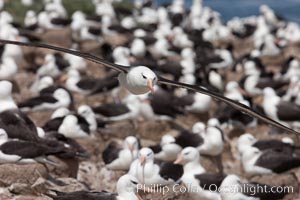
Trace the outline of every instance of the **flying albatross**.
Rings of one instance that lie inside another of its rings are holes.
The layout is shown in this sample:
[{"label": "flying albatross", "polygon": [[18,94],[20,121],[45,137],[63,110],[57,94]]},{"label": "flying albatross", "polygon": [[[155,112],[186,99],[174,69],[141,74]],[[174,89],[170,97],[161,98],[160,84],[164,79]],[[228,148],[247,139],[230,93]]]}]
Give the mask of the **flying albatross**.
[{"label": "flying albatross", "polygon": [[282,129],[291,133],[298,134],[298,132],[283,125],[265,116],[260,115],[260,114],[248,107],[242,104],[227,98],[217,93],[208,90],[202,87],[197,86],[169,80],[157,75],[151,70],[147,67],[143,66],[129,67],[111,63],[104,60],[95,56],[90,54],[59,47],[46,44],[36,43],[28,43],[15,41],[5,40],[0,40],[0,43],[17,45],[22,46],[36,47],[40,48],[49,49],[66,53],[78,56],[86,59],[92,62],[100,64],[118,71],[120,73],[118,78],[122,86],[129,90],[132,94],[142,94],[150,91],[155,92],[153,87],[156,83],[161,84],[174,86],[184,88],[210,96],[214,98],[230,105],[237,109],[263,121],[274,126]]}]

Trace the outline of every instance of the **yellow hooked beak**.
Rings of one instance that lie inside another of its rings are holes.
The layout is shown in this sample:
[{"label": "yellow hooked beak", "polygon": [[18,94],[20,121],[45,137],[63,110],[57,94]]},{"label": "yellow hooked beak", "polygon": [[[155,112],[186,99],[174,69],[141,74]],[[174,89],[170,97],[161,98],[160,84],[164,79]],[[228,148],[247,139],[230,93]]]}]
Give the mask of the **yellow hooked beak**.
[{"label": "yellow hooked beak", "polygon": [[68,74],[65,74],[61,76],[59,80],[59,82],[63,83],[66,82],[67,78],[68,80]]},{"label": "yellow hooked beak", "polygon": [[182,154],[179,154],[177,158],[174,162],[174,164],[183,164],[184,159]]},{"label": "yellow hooked beak", "polygon": [[140,160],[141,165],[144,166],[146,161],[146,160],[145,156],[142,156]]},{"label": "yellow hooked beak", "polygon": [[134,149],[134,145],[133,144],[129,144],[129,149],[132,153]]},{"label": "yellow hooked beak", "polygon": [[154,92],[153,83],[153,79],[148,79],[147,85],[153,95]]},{"label": "yellow hooked beak", "polygon": [[246,95],[246,97],[248,93],[244,90],[245,89],[240,88],[238,90],[242,95]]}]

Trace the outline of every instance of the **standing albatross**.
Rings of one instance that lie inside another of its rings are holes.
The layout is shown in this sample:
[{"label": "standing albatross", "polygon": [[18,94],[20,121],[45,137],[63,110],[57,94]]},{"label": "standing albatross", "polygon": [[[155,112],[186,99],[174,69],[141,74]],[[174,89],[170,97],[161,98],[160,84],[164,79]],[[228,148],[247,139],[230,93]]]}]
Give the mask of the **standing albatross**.
[{"label": "standing albatross", "polygon": [[0,40],[0,43],[6,44],[10,44],[22,46],[36,47],[58,51],[78,56],[86,59],[92,62],[100,64],[118,71],[120,73],[118,78],[122,86],[129,90],[132,94],[143,94],[150,91],[155,92],[153,87],[156,83],[161,84],[174,86],[184,88],[210,96],[218,100],[228,104],[237,109],[276,127],[282,129],[291,133],[298,134],[298,132],[283,125],[273,120],[268,117],[260,115],[260,114],[248,107],[242,104],[227,98],[217,93],[208,90],[202,87],[197,86],[174,81],[166,79],[162,77],[156,75],[152,70],[147,67],[143,66],[131,67],[114,64],[106,61],[93,55],[86,53],[81,52],[59,47],[46,44],[34,43],[28,43],[15,41],[5,40]]}]

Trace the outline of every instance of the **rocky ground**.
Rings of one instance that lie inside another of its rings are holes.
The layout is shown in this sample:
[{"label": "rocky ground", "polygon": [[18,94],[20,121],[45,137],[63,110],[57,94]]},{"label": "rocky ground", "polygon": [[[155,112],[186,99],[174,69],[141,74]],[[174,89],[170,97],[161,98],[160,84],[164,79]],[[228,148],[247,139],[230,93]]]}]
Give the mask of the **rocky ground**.
[{"label": "rocky ground", "polygon": [[[44,195],[54,190],[69,192],[85,189],[99,191],[103,190],[114,191],[116,181],[123,172],[109,172],[105,169],[101,158],[101,154],[107,143],[113,139],[120,139],[130,135],[136,135],[142,139],[142,145],[148,145],[159,141],[161,136],[166,133],[177,134],[166,122],[150,121],[146,121],[140,120],[136,128],[129,122],[125,121],[112,124],[106,129],[95,132],[92,138],[78,140],[89,152],[92,155],[90,159],[81,161],[74,160],[62,161],[63,166],[59,168],[55,168],[51,166],[46,167],[40,164],[21,165],[7,164],[0,165],[0,199],[32,200],[31,199],[41,200],[52,199]],[[279,186],[287,185],[293,186],[294,190],[291,194],[287,195],[285,199],[300,199],[299,191],[300,169],[296,169],[286,173],[277,175],[247,177],[242,170],[235,145],[237,137],[234,137],[242,132],[238,129],[231,131],[226,131],[227,141],[223,156],[224,171],[228,174],[234,173],[250,181],[254,181]],[[25,73],[24,69],[31,64],[24,61],[21,72],[15,77],[15,81],[20,85],[20,94],[16,93],[14,96],[16,102],[34,95],[28,90],[28,86],[34,81],[34,74]],[[71,41],[70,30],[62,30],[52,31],[39,35],[45,42],[61,46],[70,47]],[[82,104],[97,105],[111,100],[110,93],[85,97],[75,94],[75,105],[76,107]],[[276,58],[264,58],[264,62],[274,70],[277,70],[284,58],[290,55],[298,56],[300,45],[295,44],[284,51],[283,55]],[[217,104],[214,103],[213,110],[209,113],[202,115],[190,115],[178,117],[175,121],[187,128],[191,128],[194,122],[201,120],[205,121],[217,109]],[[142,194],[144,199],[168,199],[173,200],[190,199],[189,194],[185,193],[175,193],[171,192],[163,196],[160,194]],[[268,126],[262,124],[255,128],[247,130],[258,138],[281,138],[287,135],[285,134],[269,136],[268,131]],[[234,40],[236,56],[241,55],[251,49],[251,41],[238,41]],[[52,112],[36,112],[29,114],[36,124],[40,126],[49,118]],[[104,68],[93,63],[90,63],[86,74],[100,77],[105,76],[105,72]],[[97,48],[102,45],[94,42],[85,42],[80,45],[83,51],[97,54]],[[202,156],[201,162],[205,169],[210,172],[217,172],[215,165],[210,158]],[[114,38],[106,38],[106,41],[116,45],[126,42],[127,36],[119,36]],[[49,51],[40,49],[24,47],[25,56],[33,51],[41,54],[41,58]],[[226,71],[228,80],[237,80],[239,77],[235,74]],[[48,181],[49,175],[57,179],[56,181]],[[292,138],[297,141],[293,135],[288,135]],[[223,45],[221,41],[219,45]]]}]

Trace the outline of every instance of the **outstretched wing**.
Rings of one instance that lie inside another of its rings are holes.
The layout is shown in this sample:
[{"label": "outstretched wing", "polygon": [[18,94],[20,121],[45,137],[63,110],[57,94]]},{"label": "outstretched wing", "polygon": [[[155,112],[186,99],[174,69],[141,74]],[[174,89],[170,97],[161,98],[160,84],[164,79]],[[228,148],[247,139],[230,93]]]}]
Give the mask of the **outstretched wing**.
[{"label": "outstretched wing", "polygon": [[160,77],[158,77],[158,83],[163,84],[175,86],[183,88],[204,94],[210,96],[227,104],[243,112],[264,122],[272,125],[279,128],[295,134],[299,134],[299,133],[275,121],[265,116],[263,116],[245,105],[235,101],[216,93],[200,87],[199,86],[191,85],[183,83],[173,81]]},{"label": "outstretched wing", "polygon": [[104,60],[95,56],[90,54],[77,51],[65,48],[55,46],[46,44],[36,43],[28,43],[15,41],[5,40],[0,40],[0,43],[7,44],[17,45],[22,46],[36,47],[40,48],[49,49],[53,50],[70,54],[84,58],[92,62],[96,63],[101,64],[107,67],[112,68],[120,72],[128,72],[129,68],[129,67],[124,66],[111,63]]}]

